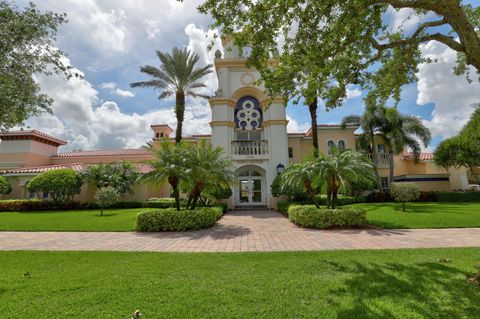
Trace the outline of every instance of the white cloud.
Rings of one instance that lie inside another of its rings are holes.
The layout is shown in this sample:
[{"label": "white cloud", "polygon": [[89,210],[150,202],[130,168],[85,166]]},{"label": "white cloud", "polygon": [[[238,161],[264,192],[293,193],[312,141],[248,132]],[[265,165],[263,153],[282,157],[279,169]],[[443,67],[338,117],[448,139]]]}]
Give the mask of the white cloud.
[{"label": "white cloud", "polygon": [[287,115],[288,124],[287,125],[287,132],[290,133],[302,133],[307,131],[310,127],[311,126],[310,123],[303,123],[299,124],[295,119],[290,116]]},{"label": "white cloud", "polygon": [[347,100],[352,99],[358,98],[362,95],[362,91],[358,89],[353,89],[347,88],[346,94],[346,98]]},{"label": "white cloud", "polygon": [[117,87],[116,83],[112,82],[105,82],[99,85],[102,89],[106,89],[110,90],[110,93],[115,94],[122,97],[127,98],[131,98],[135,97],[135,93],[127,90],[123,90]]},{"label": "white cloud", "polygon": [[[431,131],[433,136],[441,136],[445,138],[455,135],[463,126],[467,122],[469,117],[474,110],[472,106],[480,101],[480,83],[476,80],[470,85],[464,76],[455,76],[452,70],[456,60],[456,53],[441,43],[432,41],[420,47],[424,56],[437,59],[437,63],[421,64],[417,73],[418,81],[418,89],[417,104],[422,105],[430,103],[434,103],[435,107],[432,113],[432,119],[423,121]],[[474,73],[473,68],[471,73]]]}]

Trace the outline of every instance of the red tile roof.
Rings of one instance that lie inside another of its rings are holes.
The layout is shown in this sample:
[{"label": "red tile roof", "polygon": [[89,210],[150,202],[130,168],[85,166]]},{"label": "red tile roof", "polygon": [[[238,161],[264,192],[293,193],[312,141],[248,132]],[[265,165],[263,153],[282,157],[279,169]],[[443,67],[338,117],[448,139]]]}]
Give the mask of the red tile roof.
[{"label": "red tile roof", "polygon": [[80,163],[74,163],[72,164],[51,165],[43,166],[28,167],[9,169],[0,171],[0,174],[35,174],[42,173],[48,171],[62,169],[72,169],[76,171],[81,171],[84,169],[84,165]]},{"label": "red tile roof", "polygon": [[68,143],[64,141],[42,132],[33,129],[31,130],[21,130],[11,131],[0,133],[0,139],[4,140],[31,139],[56,146],[64,145]]},{"label": "red tile roof", "polygon": [[[424,161],[429,160],[433,160],[434,158],[434,154],[429,152],[422,152],[424,153],[420,153],[419,160]],[[414,159],[414,157],[413,153],[409,152],[411,153],[404,153],[403,156],[406,159]]]},{"label": "red tile roof", "polygon": [[53,157],[87,157],[110,156],[135,156],[150,155],[151,153],[146,149],[141,148],[139,149],[128,149],[106,150],[100,150],[82,151],[78,151],[59,153]]}]

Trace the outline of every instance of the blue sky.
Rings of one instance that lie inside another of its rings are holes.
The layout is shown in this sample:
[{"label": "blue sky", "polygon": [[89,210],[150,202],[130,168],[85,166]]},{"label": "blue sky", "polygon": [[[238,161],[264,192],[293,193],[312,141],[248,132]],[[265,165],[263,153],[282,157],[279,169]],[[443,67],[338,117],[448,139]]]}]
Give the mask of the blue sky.
[{"label": "blue sky", "polygon": [[[69,144],[63,150],[80,149],[140,147],[151,137],[150,124],[168,123],[174,127],[173,100],[159,101],[156,92],[150,89],[131,89],[128,83],[146,79],[138,70],[141,65],[159,65],[154,50],[169,51],[175,46],[187,46],[201,55],[201,64],[213,61],[213,53],[206,50],[207,39],[210,17],[199,14],[195,8],[202,0],[184,0],[182,4],[173,0],[126,0],[122,1],[106,0],[43,0],[34,2],[40,9],[67,13],[68,23],[59,29],[57,46],[67,53],[68,61],[85,75],[83,80],[66,81],[58,77],[37,77],[42,89],[54,98],[53,115],[45,115],[29,120],[28,125],[67,140]],[[454,135],[467,120],[472,111],[471,104],[480,101],[480,87],[478,83],[470,84],[462,77],[455,77],[451,71],[456,55],[441,44],[431,42],[422,48],[424,54],[438,59],[438,63],[421,66],[418,74],[419,82],[404,87],[399,107],[402,112],[421,116],[434,135],[431,150],[442,138]],[[344,115],[362,113],[364,106],[362,98],[365,93],[351,87],[349,97],[342,107],[328,111],[321,107],[318,113],[319,123],[338,123]],[[205,101],[191,100],[187,109],[185,128],[186,134],[209,133],[210,109]],[[295,106],[288,104],[289,131],[303,131],[309,128],[309,117],[307,107],[299,105]],[[389,18],[393,27],[403,26],[407,30],[412,30],[419,23],[414,19],[408,19],[408,9],[397,12],[391,10]],[[216,79],[212,77],[206,80],[209,86],[208,94],[216,90]],[[480,0],[469,1],[477,6]],[[26,2],[18,1],[20,7]]]}]

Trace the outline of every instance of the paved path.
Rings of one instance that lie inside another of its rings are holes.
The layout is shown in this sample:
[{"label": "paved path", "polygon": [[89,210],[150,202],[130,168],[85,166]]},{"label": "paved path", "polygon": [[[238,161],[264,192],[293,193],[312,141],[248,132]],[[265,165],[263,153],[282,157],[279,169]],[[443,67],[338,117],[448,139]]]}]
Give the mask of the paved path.
[{"label": "paved path", "polygon": [[237,211],[228,213],[212,228],[207,230],[177,233],[91,232],[0,232],[0,250],[87,250],[110,251],[166,251],[189,252],[229,252],[252,251],[287,251],[310,250],[368,249],[421,248],[446,247],[480,247],[480,228],[460,229],[379,230],[375,229],[341,230],[319,230],[303,229],[294,225],[286,218],[278,213],[270,211]]}]

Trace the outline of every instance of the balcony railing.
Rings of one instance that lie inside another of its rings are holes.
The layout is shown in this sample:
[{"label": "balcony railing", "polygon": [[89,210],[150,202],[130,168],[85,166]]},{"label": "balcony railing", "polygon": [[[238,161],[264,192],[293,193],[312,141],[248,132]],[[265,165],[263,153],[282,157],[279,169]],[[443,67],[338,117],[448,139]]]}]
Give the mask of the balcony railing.
[{"label": "balcony railing", "polygon": [[379,153],[375,154],[369,153],[367,154],[370,160],[378,165],[388,165],[390,164],[389,155],[388,153]]},{"label": "balcony railing", "polygon": [[233,141],[232,144],[232,149],[233,155],[263,155],[268,154],[268,142],[265,140],[253,140],[251,141]]}]

